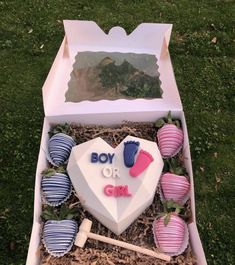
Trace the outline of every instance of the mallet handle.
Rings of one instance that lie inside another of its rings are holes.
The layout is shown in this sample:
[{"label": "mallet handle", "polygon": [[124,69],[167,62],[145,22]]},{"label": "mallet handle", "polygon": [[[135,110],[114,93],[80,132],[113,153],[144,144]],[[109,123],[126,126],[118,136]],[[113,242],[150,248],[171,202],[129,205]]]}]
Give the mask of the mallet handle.
[{"label": "mallet handle", "polygon": [[147,249],[137,246],[124,242],[107,237],[96,234],[89,232],[87,234],[88,238],[94,239],[100,241],[110,244],[114,245],[131,250],[144,254],[154,257],[158,258],[165,261],[170,261],[171,257],[170,256]]}]

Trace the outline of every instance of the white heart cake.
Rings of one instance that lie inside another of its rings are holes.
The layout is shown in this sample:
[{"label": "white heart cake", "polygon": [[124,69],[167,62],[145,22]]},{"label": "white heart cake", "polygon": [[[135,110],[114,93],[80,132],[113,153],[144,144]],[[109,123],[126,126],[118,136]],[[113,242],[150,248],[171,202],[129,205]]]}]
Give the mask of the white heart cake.
[{"label": "white heart cake", "polygon": [[113,148],[101,138],[94,139],[73,147],[68,163],[67,170],[77,194],[84,208],[88,211],[99,221],[113,232],[118,235],[122,233],[144,210],[152,204],[163,167],[163,162],[157,144],[154,142],[130,136],[128,136],[115,148]]}]

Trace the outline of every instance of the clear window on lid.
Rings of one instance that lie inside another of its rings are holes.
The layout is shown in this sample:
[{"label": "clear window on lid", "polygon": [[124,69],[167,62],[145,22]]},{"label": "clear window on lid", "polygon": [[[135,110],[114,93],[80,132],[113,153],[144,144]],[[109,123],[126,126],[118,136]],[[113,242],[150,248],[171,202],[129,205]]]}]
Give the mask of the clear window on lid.
[{"label": "clear window on lid", "polygon": [[159,78],[157,59],[155,55],[147,54],[126,53],[114,52],[80,52],[76,55],[70,80],[68,83],[68,89],[65,95],[65,102],[78,102],[86,100],[95,101],[106,99],[107,100],[144,98],[144,99],[161,98],[162,96],[161,82]]}]

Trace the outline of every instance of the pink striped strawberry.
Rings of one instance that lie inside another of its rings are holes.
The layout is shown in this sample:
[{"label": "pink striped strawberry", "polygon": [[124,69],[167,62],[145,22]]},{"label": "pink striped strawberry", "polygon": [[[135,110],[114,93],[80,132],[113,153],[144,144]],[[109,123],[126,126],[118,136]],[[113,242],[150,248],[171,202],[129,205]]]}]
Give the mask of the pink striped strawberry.
[{"label": "pink striped strawberry", "polygon": [[175,211],[177,212],[171,213],[173,212],[163,214],[153,222],[153,231],[155,243],[158,248],[165,253],[166,253],[172,256],[181,254],[184,251],[188,244],[188,233],[187,226],[184,220],[177,215],[178,210]]},{"label": "pink striped strawberry", "polygon": [[162,194],[164,200],[168,200],[172,199],[176,202],[181,203],[185,203],[185,202],[188,198],[188,196],[190,188],[190,183],[188,179],[185,175],[185,170],[181,167],[177,167],[177,162],[173,159],[166,161],[169,167],[166,173],[165,173],[161,176],[160,183]]},{"label": "pink striped strawberry", "polygon": [[165,221],[166,217],[161,217],[154,221],[153,226],[154,239],[157,246],[158,247],[164,252],[169,254],[170,255],[177,255],[183,245],[184,241],[186,226],[185,222],[181,218],[176,215],[171,215],[168,224],[165,224]]},{"label": "pink striped strawberry", "polygon": [[188,193],[190,188],[190,184],[186,176],[182,175],[178,175],[167,172],[162,175],[160,182],[163,195],[165,200],[169,200],[172,199],[175,201],[180,203],[185,197]]},{"label": "pink striped strawberry", "polygon": [[174,156],[179,152],[182,147],[183,143],[183,138],[184,138],[182,129],[180,127],[180,122],[177,120],[172,120],[171,116],[171,112],[169,112],[167,118],[168,119],[159,119],[155,124],[155,126],[159,129],[157,133],[157,139],[160,151],[163,158],[169,158]]}]

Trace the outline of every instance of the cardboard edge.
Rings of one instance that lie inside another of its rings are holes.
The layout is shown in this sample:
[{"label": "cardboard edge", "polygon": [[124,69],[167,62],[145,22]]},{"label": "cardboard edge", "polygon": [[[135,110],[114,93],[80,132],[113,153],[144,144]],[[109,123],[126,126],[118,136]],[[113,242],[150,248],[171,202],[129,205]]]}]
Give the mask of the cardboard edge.
[{"label": "cardboard edge", "polygon": [[43,102],[44,112],[46,116],[47,110],[47,102],[51,91],[51,87],[53,87],[53,80],[55,76],[57,69],[57,68],[62,57],[68,56],[68,51],[66,50],[67,44],[67,40],[66,36],[65,36],[60,46],[59,51],[58,51],[51,67],[49,71],[46,79],[43,85],[42,90],[43,98]]},{"label": "cardboard edge", "polygon": [[39,236],[41,229],[41,217],[40,219],[41,211],[41,206],[42,202],[41,195],[41,173],[47,166],[47,161],[44,159],[46,158],[42,146],[45,141],[46,136],[48,135],[47,133],[49,129],[49,122],[44,118],[42,134],[41,139],[40,148],[38,158],[36,173],[35,181],[34,196],[34,208],[33,219],[33,223],[30,241],[27,257],[26,265],[35,265],[39,264],[38,260],[34,257],[38,255],[37,254],[40,242],[40,236]]},{"label": "cardboard edge", "polygon": [[[158,23],[141,23],[129,34],[126,33],[125,29],[119,26],[116,26],[110,29],[108,33],[105,33],[101,27],[97,23],[93,21],[83,20],[63,20],[65,35],[67,36],[69,49],[70,51],[70,56],[74,57],[75,53],[76,53],[74,47],[79,44],[81,46],[88,45],[88,43],[92,45],[94,36],[96,36],[98,40],[96,47],[102,46],[107,44],[111,41],[112,45],[110,46],[114,48],[119,47],[128,47],[130,43],[135,43],[137,49],[139,48],[138,43],[142,43],[142,40],[151,39],[147,44],[148,48],[156,53],[157,57],[159,58],[162,50],[168,49],[172,28],[172,24]],[[116,41],[116,47],[113,46],[113,41]],[[85,36],[84,39],[80,39],[79,36]],[[158,33],[158,38],[156,37],[156,33]]]},{"label": "cardboard edge", "polygon": [[190,200],[192,215],[193,222],[189,224],[188,223],[190,241],[193,251],[196,255],[197,256],[198,264],[203,265],[207,265],[206,257],[203,248],[199,233],[197,228],[196,215],[196,209],[194,182],[192,163],[191,156],[187,126],[185,117],[184,112],[183,110],[180,116],[180,118],[183,126],[184,138],[183,153],[184,151],[184,164],[189,175],[190,179]]},{"label": "cardboard edge", "polygon": [[41,232],[41,224],[37,222],[36,221],[33,225],[31,235],[30,241],[29,248],[26,261],[26,265],[39,265],[40,259],[39,249],[40,241],[40,236],[39,236]]},{"label": "cardboard edge", "polygon": [[[198,231],[197,227],[195,222],[192,223],[188,225],[189,230],[190,242],[192,248],[195,254],[196,252],[197,254],[197,264],[202,265],[207,265],[207,263],[205,255],[203,248]],[[193,237],[193,241],[192,239]]]},{"label": "cardboard edge", "polygon": [[190,198],[191,208],[193,220],[196,224],[196,219],[195,202],[195,198],[194,181],[191,156],[190,150],[189,139],[188,135],[187,126],[185,118],[184,112],[182,112],[181,119],[183,127],[184,139],[183,149],[184,157],[184,164],[190,178]]}]

